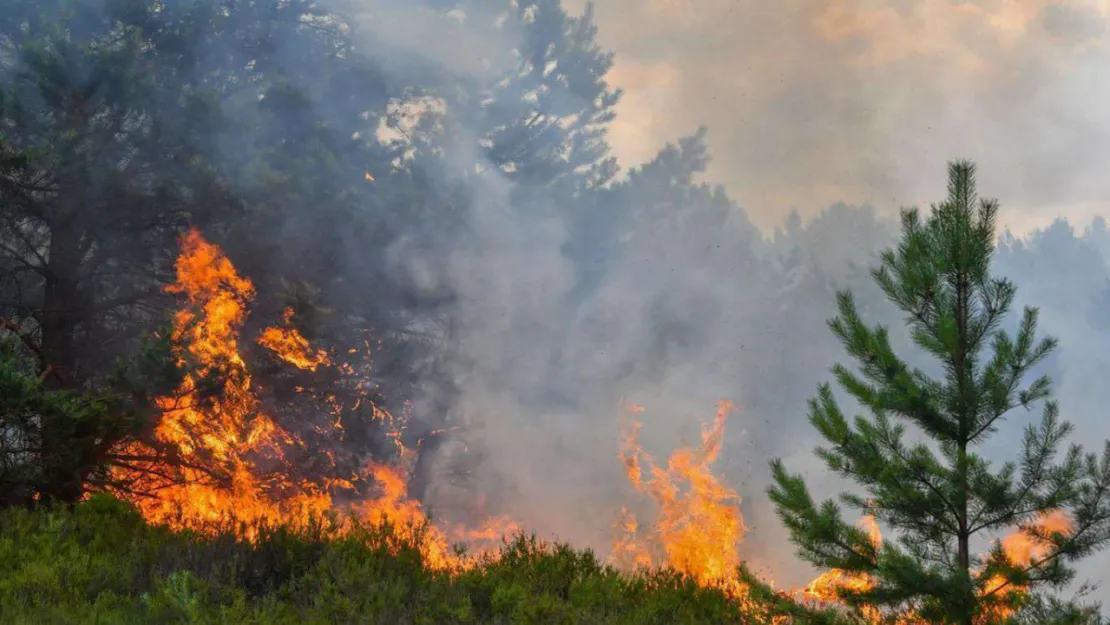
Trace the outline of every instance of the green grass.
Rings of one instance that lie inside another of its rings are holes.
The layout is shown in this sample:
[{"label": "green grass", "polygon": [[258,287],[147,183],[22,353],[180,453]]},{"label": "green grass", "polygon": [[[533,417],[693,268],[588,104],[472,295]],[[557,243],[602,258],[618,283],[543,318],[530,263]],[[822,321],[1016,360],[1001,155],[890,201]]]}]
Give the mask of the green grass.
[{"label": "green grass", "polygon": [[114,623],[402,624],[409,623],[763,623],[715,590],[702,588],[670,570],[628,576],[600,563],[593,554],[520,536],[505,546],[500,558],[455,576],[426,569],[416,550],[391,548],[389,527],[362,527],[339,538],[324,530],[267,529],[260,540],[249,544],[228,531],[204,535],[148,525],[131,507],[113,498],[95,497],[72,510],[0,511],[0,622],[13,624]]}]

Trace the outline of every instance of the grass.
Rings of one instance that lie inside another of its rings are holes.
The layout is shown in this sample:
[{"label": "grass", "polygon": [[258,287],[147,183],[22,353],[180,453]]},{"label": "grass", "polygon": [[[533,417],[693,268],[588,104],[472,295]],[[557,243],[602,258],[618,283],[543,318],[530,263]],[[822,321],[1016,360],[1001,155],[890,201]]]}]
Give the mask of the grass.
[{"label": "grass", "polygon": [[0,511],[0,622],[16,624],[120,623],[397,624],[420,623],[596,623],[600,624],[763,623],[716,590],[703,588],[670,570],[628,575],[601,564],[592,553],[521,536],[506,544],[499,559],[485,561],[471,570],[454,575],[428,570],[412,547],[397,547],[388,527],[361,527],[339,538],[323,530],[264,529],[261,539],[251,543],[226,530],[215,533],[176,532],[147,524],[129,505],[101,495],[70,509]]}]

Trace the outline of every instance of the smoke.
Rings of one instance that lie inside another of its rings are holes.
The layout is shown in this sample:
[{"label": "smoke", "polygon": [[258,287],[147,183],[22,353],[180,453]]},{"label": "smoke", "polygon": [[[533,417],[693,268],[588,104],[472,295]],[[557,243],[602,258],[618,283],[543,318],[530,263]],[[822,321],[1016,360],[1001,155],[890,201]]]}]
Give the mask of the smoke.
[{"label": "smoke", "polygon": [[622,160],[631,164],[649,157],[661,142],[703,123],[712,127],[714,160],[707,177],[722,182],[763,228],[773,227],[791,207],[811,216],[832,200],[893,206],[928,203],[936,193],[931,173],[945,160],[960,155],[990,165],[983,170],[983,184],[1011,202],[1005,218],[1021,232],[1048,225],[1058,215],[1088,221],[1110,196],[1105,178],[1108,123],[1101,109],[1106,100],[1107,4],[1098,0],[910,0],[790,0],[772,3],[726,0],[610,0],[597,6],[601,41],[618,53],[612,80],[628,91],[613,129],[613,144]]},{"label": "smoke", "polygon": [[[730,418],[719,472],[741,492],[749,532],[742,553],[784,586],[808,580],[811,571],[798,563],[765,495],[768,459],[779,456],[809,477],[816,492],[829,493],[845,486],[825,473],[811,453],[817,439],[806,421],[806,401],[842,355],[826,326],[837,288],[851,287],[869,319],[897,327],[901,320],[870,283],[867,270],[895,236],[894,209],[903,203],[926,206],[944,195],[944,163],[955,155],[981,160],[981,190],[1004,201],[1003,220],[1023,234],[1063,210],[1084,219],[1091,213],[1071,208],[1105,198],[1096,144],[1106,127],[1083,108],[1099,100],[1079,84],[1103,58],[1100,8],[1082,3],[919,2],[909,6],[878,2],[699,3],[653,2],[640,14],[619,0],[598,6],[602,40],[620,52],[611,80],[629,91],[611,128],[611,141],[625,164],[647,163],[614,187],[584,227],[551,201],[518,206],[516,183],[500,175],[460,176],[471,188],[465,228],[431,270],[426,251],[395,254],[400,264],[458,295],[451,313],[455,354],[447,371],[460,392],[450,409],[449,424],[459,428],[438,454],[427,504],[447,517],[467,509],[508,513],[536,532],[606,551],[618,509],[636,501],[617,459],[622,401],[641,403],[645,446],[657,457],[693,443],[719,398],[735,400],[740,410]],[[1066,416],[1077,423],[1077,439],[1098,442],[1110,434],[1096,377],[1103,368],[1103,298],[1110,244],[1102,229],[1080,236],[1061,223],[1021,240],[1006,239],[997,269],[1019,283],[1020,303],[1042,307],[1042,329],[1061,338],[1062,348],[1051,368]],[[714,159],[684,172],[726,183],[730,193],[669,176],[696,146],[698,141],[658,150],[663,142],[702,122],[709,123]],[[615,222],[621,245],[598,250],[587,281],[580,262],[566,253]],[[995,445],[999,460],[1008,459],[1022,426],[1037,414],[1016,414]],[[452,148],[479,160],[476,131],[447,110],[442,116],[462,124]],[[1110,574],[1094,557],[1080,572],[1096,582]],[[481,19],[455,13],[453,27],[462,32]],[[406,20],[399,17],[388,29],[395,41]],[[836,204],[837,200],[874,204],[882,209]],[[806,219],[783,213],[795,205]]]}]

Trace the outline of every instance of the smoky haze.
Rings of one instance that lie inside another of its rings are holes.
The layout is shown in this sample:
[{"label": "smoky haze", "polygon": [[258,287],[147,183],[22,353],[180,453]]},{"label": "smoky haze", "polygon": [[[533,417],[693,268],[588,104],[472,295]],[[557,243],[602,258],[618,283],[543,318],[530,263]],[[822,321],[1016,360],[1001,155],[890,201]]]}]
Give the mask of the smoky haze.
[{"label": "smoky haze", "polygon": [[[1107,99],[1108,9],[1103,0],[788,0],[768,3],[751,0],[608,0],[597,5],[601,41],[618,52],[612,80],[627,91],[613,129],[613,144],[622,160],[633,163],[650,157],[659,144],[704,123],[711,125],[714,160],[708,177],[725,185],[759,225],[770,229],[793,207],[810,216],[830,201],[874,202],[884,207],[932,202],[936,187],[930,172],[955,153],[991,165],[982,172],[983,184],[1009,203],[1004,219],[1023,232],[1048,225],[1057,215],[1085,220],[1099,214],[1110,193],[1105,176],[1109,122],[1103,111]],[[572,7],[584,6],[584,0],[568,0]]]},{"label": "smoky haze", "polygon": [[[1105,20],[1095,3],[913,2],[708,2],[652,1],[639,13],[627,1],[615,0],[598,5],[599,40],[618,51],[611,83],[627,90],[609,135],[626,172],[599,201],[585,223],[553,206],[514,207],[514,183],[505,177],[460,175],[472,189],[465,236],[437,250],[443,261],[429,261],[426,250],[396,253],[397,262],[430,284],[447,285],[459,296],[451,312],[456,334],[450,377],[458,388],[447,422],[458,428],[439,451],[426,501],[433,513],[449,516],[480,501],[484,511],[509,513],[530,529],[606,552],[620,506],[640,507],[617,458],[622,401],[644,405],[644,446],[660,461],[679,445],[694,445],[720,398],[736,401],[717,472],[740,491],[747,530],[742,553],[781,586],[806,582],[812,571],[797,562],[765,494],[768,459],[779,456],[807,475],[816,493],[839,489],[811,454],[817,438],[806,420],[806,402],[842,355],[826,326],[837,288],[853,288],[868,319],[897,326],[900,320],[867,277],[878,251],[895,240],[897,207],[942,198],[946,159],[969,156],[980,162],[980,189],[1003,202],[1002,222],[1025,236],[1005,236],[995,268],[1019,284],[1019,305],[1042,307],[1042,329],[1062,339],[1051,365],[1065,416],[1077,423],[1076,439],[1093,442],[1110,437],[1101,372],[1105,370],[1109,238],[1102,223],[1089,221],[1107,195],[1101,142],[1108,126],[1097,114]],[[452,14],[450,42],[423,48],[425,19],[409,21],[407,9],[394,8],[390,39],[445,65],[464,63],[454,55],[483,16],[473,11]],[[1015,415],[989,448],[994,458],[1007,459],[1034,412]],[[585,263],[566,251],[590,246],[596,231],[613,231],[620,245],[600,247]],[[1095,582],[1110,579],[1108,565],[1088,561],[1080,573]],[[487,47],[477,73],[499,65],[507,47]],[[709,161],[702,134],[663,149],[663,144],[708,123]],[[453,149],[466,154],[480,132],[464,129]],[[728,190],[700,184],[696,180],[721,181]],[[451,121],[450,109],[434,114]]]}]

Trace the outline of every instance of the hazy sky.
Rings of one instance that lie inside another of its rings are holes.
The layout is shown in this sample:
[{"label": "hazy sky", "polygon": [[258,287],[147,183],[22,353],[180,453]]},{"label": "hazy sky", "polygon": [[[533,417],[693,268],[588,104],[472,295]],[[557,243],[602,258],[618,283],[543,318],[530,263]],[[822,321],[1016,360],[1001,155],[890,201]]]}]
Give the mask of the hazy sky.
[{"label": "hazy sky", "polygon": [[[869,202],[885,212],[904,204],[928,204],[944,195],[944,161],[957,156],[979,160],[982,191],[1003,201],[1003,220],[1019,231],[1046,224],[1060,214],[1084,222],[1110,204],[1110,0],[598,0],[596,7],[600,42],[618,54],[611,81],[627,91],[611,136],[618,156],[626,166],[650,158],[662,144],[707,124],[713,159],[708,180],[722,183],[760,226],[776,225],[793,206],[807,216],[833,201]],[[586,0],[565,0],[571,11],[581,10]]]}]

